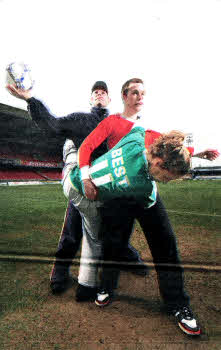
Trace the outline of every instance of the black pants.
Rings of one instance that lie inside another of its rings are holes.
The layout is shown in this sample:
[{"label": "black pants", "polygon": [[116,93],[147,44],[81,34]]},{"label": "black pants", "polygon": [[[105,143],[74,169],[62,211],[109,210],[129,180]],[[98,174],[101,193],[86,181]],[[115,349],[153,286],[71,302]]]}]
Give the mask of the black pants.
[{"label": "black pants", "polygon": [[56,258],[62,259],[67,266],[71,265],[71,261],[75,256],[78,250],[81,243],[82,237],[82,223],[81,216],[79,212],[71,201],[69,201],[65,216],[64,222],[59,242],[58,247],[56,254],[55,253]]},{"label": "black pants", "polygon": [[[119,208],[117,201],[111,205],[111,210],[106,211],[106,216],[103,235],[104,235],[103,259],[112,261],[121,255],[120,249],[125,247],[126,242],[124,236],[121,232],[120,228],[116,230],[116,216],[123,225],[127,222],[128,227],[133,225],[135,217],[140,224],[145,236],[150,249],[157,274],[160,293],[164,302],[167,306],[169,310],[180,306],[189,305],[189,297],[184,289],[183,271],[180,262],[175,235],[172,228],[165,208],[161,200],[159,194],[155,205],[148,209],[144,209],[138,204],[131,201],[128,206],[128,201],[123,205],[122,201]],[[103,275],[102,277],[105,288],[110,289],[116,287],[116,280],[120,271],[113,266],[109,266],[105,264],[103,268]],[[111,218],[115,218],[113,224]]]},{"label": "black pants", "polygon": [[[60,264],[70,266],[72,260],[75,256],[79,248],[82,238],[82,222],[81,217],[78,211],[75,207],[73,203],[70,201],[67,208],[64,222],[57,250],[55,255],[57,259],[62,259],[62,262],[58,260]],[[127,223],[123,226],[121,222],[121,227],[123,234],[123,248],[122,246],[118,249],[126,260],[131,261],[141,261],[138,251],[133,247],[129,243],[130,237],[132,233],[132,225],[128,225]],[[117,220],[116,227],[118,227],[119,223]],[[118,245],[114,241],[113,245]],[[105,218],[103,220],[105,223]],[[114,218],[111,219],[114,221]],[[121,241],[118,242],[121,244]]]}]

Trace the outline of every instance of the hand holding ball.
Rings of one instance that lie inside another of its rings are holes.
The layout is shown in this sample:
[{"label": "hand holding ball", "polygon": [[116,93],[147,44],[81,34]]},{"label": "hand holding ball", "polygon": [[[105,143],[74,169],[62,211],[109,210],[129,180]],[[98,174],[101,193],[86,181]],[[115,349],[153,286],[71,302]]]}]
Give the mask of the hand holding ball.
[{"label": "hand holding ball", "polygon": [[21,63],[14,62],[10,64],[9,64],[6,69],[6,81],[7,85],[13,85],[15,84],[18,89],[27,90],[29,90],[33,88],[34,82],[31,76],[30,70],[28,66],[25,64],[21,62]]}]

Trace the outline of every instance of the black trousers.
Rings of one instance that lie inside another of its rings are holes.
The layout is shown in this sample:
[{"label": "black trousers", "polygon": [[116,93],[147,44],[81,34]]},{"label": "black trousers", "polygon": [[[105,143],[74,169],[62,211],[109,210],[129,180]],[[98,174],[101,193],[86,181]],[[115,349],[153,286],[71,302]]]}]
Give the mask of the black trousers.
[{"label": "black trousers", "polygon": [[69,201],[67,209],[65,215],[64,222],[57,250],[55,256],[60,259],[64,260],[63,264],[70,265],[72,260],[75,256],[80,246],[82,238],[82,223],[81,216],[79,212],[71,201]]},{"label": "black trousers", "polygon": [[[73,204],[70,200],[66,212],[63,226],[57,250],[55,255],[57,259],[57,263],[67,266],[70,266],[73,258],[75,257],[81,243],[82,237],[82,222],[81,217],[78,211]],[[141,261],[138,251],[133,247],[131,246],[129,242],[132,231],[133,226],[126,223],[123,226],[121,222],[121,229],[123,236],[124,243],[120,247],[118,250],[120,251],[123,258],[129,261]],[[116,227],[120,226],[117,219]],[[106,217],[104,217],[102,222],[106,223],[105,222]],[[112,245],[118,245],[115,241]],[[116,220],[113,217],[112,221]],[[118,242],[121,244],[121,241]],[[59,260],[62,259],[62,261]]]},{"label": "black trousers", "polygon": [[[126,243],[124,234],[121,233],[120,224],[127,224],[128,228],[133,226],[135,217],[140,224],[145,236],[151,252],[158,279],[160,293],[164,302],[170,311],[178,306],[184,306],[189,304],[189,297],[184,288],[183,270],[180,264],[180,260],[175,236],[165,208],[161,200],[159,194],[155,205],[148,209],[143,209],[138,203],[131,201],[128,206],[128,200],[124,203],[116,201],[107,209],[103,208],[103,215],[105,218],[105,222],[103,226],[103,235],[104,239],[103,254],[104,261],[116,261],[121,254],[120,249],[124,248]],[[116,287],[119,270],[113,265],[104,264],[103,269],[102,278],[104,288],[111,289]],[[117,227],[118,220],[119,226]]]}]

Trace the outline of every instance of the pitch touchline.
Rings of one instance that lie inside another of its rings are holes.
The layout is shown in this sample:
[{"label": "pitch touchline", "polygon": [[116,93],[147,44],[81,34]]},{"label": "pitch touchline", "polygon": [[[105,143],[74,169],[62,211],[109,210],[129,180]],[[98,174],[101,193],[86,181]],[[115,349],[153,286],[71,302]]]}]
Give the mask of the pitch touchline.
[{"label": "pitch touchline", "polygon": [[[221,272],[221,265],[203,265],[195,263],[191,264],[185,263],[180,265],[176,264],[168,264],[164,263],[160,264],[154,264],[150,262],[145,262],[146,265],[151,268],[158,267],[181,267],[185,269],[194,270],[203,270],[208,271]],[[0,254],[0,261],[6,261],[10,262],[11,261],[37,263],[55,263],[55,258],[37,256],[17,255],[8,255]],[[108,261],[88,259],[81,259],[82,264],[95,264],[102,265],[100,264],[119,266],[128,266],[136,268],[142,267],[142,264],[136,263],[131,263],[124,261],[120,262],[112,261]],[[80,258],[77,258],[73,260],[75,261],[69,260],[73,265],[80,265]],[[56,261],[64,261],[61,259],[56,259]],[[67,259],[64,260],[67,261]]]},{"label": "pitch touchline", "polygon": [[168,213],[169,212],[180,214],[186,214],[193,215],[206,216],[217,217],[221,217],[221,215],[217,214],[208,214],[200,213],[188,212],[182,211],[182,212],[174,210],[167,209]]}]

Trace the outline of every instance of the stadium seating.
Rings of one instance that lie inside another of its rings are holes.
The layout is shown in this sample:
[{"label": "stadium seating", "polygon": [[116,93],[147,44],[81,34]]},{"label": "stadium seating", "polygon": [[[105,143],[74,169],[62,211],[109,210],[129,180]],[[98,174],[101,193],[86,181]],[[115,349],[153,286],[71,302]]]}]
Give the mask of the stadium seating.
[{"label": "stadium seating", "polygon": [[37,179],[37,182],[53,182],[61,179],[62,164],[62,151],[65,137],[56,135],[49,130],[42,131],[30,118],[26,111],[0,103],[0,183],[3,184],[13,182],[26,182],[31,181],[34,183]]},{"label": "stadium seating", "polygon": [[0,180],[6,180],[10,181],[14,180],[15,181],[22,180],[26,181],[35,180],[44,180],[44,178],[42,176],[31,170],[17,169],[0,169]]},{"label": "stadium seating", "polygon": [[31,162],[38,161],[45,162],[58,163],[62,161],[58,158],[60,157],[52,156],[48,156],[48,154],[45,158],[43,155],[40,157],[38,155],[38,157],[30,155],[20,154],[16,154],[12,152],[0,152],[0,159],[13,159],[27,161],[33,161]]},{"label": "stadium seating", "polygon": [[36,180],[40,181],[47,180],[57,180],[57,181],[61,180],[61,170],[55,169],[44,170],[20,169],[13,168],[11,169],[0,169],[0,181],[32,181]]},{"label": "stadium seating", "polygon": [[61,180],[62,176],[62,171],[57,169],[53,169],[47,170],[43,169],[45,170],[40,170],[39,173],[40,174],[47,179],[52,180]]}]

